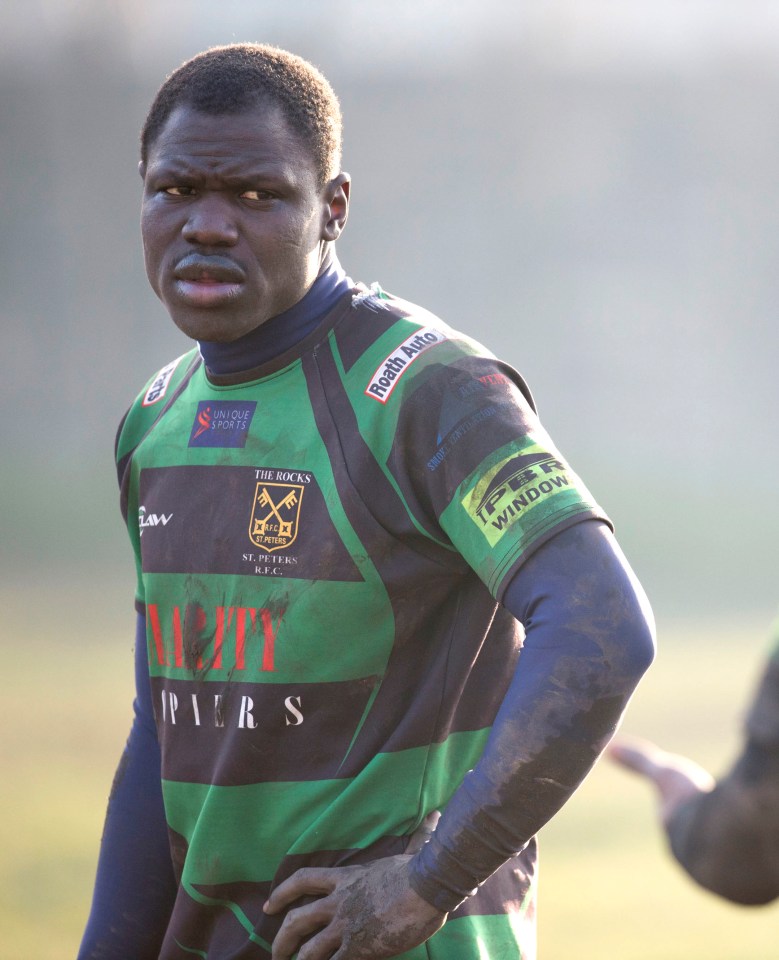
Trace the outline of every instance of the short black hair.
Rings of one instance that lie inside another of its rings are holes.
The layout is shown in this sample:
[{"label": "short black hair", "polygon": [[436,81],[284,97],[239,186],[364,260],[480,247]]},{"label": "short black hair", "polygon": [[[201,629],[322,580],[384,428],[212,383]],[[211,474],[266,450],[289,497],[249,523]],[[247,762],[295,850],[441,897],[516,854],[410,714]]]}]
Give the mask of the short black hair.
[{"label": "short black hair", "polygon": [[340,104],[330,84],[317,68],[299,56],[271,45],[244,43],[210,48],[187,61],[168,76],[156,94],[141,131],[141,159],[145,164],[150,150],[176,106],[185,104],[200,112],[213,115],[234,114],[251,108],[264,100],[278,105],[290,126],[310,149],[321,186],[338,173],[341,161],[342,127]]}]

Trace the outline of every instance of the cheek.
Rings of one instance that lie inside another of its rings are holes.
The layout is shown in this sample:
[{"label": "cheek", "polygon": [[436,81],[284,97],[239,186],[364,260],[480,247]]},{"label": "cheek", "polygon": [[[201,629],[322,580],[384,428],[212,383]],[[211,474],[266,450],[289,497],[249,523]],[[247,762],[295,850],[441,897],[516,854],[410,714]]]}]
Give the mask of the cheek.
[{"label": "cheek", "polygon": [[319,258],[318,245],[309,243],[299,236],[287,238],[279,238],[264,260],[264,271],[267,277],[280,286],[295,292],[300,286],[307,287],[319,269]]},{"label": "cheek", "polygon": [[177,229],[169,216],[162,216],[152,201],[142,206],[140,223],[143,247],[148,261],[150,256],[159,256],[176,233]]},{"label": "cheek", "polygon": [[302,258],[317,249],[322,238],[321,219],[316,209],[310,208],[303,210],[299,210],[292,215],[278,219],[267,232],[263,231],[263,237],[259,238],[269,252],[275,252],[280,258],[289,257],[297,257]]},{"label": "cheek", "polygon": [[286,229],[282,231],[274,231],[272,235],[252,237],[251,244],[255,260],[262,272],[276,276],[293,276],[305,271],[308,258],[308,246],[300,231]]},{"label": "cheek", "polygon": [[161,296],[161,269],[165,251],[167,246],[163,236],[159,219],[151,212],[143,210],[141,217],[141,235],[145,269],[149,283],[156,294]]},{"label": "cheek", "polygon": [[140,225],[141,227],[141,235],[144,252],[148,259],[150,251],[155,248],[158,234],[158,229],[153,215],[144,210],[142,212]]}]

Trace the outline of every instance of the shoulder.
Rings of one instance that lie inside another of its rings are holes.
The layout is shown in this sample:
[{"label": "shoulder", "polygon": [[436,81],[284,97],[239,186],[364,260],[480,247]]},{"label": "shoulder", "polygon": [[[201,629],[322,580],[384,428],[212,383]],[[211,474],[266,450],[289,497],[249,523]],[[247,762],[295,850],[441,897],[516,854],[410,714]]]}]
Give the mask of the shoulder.
[{"label": "shoulder", "polygon": [[335,342],[350,389],[383,407],[401,405],[403,397],[413,392],[431,377],[444,380],[480,368],[486,372],[498,368],[510,371],[511,377],[529,400],[529,391],[519,375],[497,359],[489,349],[469,335],[451,326],[426,308],[386,292],[376,283],[369,288],[364,288],[352,299],[352,308],[345,320],[335,331]]},{"label": "shoulder", "polygon": [[475,353],[495,358],[487,348],[465,333],[451,326],[440,317],[424,307],[383,290],[377,282],[356,295],[352,302],[353,309],[364,321],[367,313],[383,319],[384,323],[375,326],[384,326],[389,336],[385,338],[387,343],[405,343],[406,338],[412,342],[405,346],[411,360],[433,345],[448,343],[458,352]]},{"label": "shoulder", "polygon": [[188,378],[201,361],[198,349],[194,348],[164,365],[149,378],[126,412],[117,431],[116,446],[116,458],[118,462],[125,458],[138,444],[143,437],[165,411],[179,388]]}]

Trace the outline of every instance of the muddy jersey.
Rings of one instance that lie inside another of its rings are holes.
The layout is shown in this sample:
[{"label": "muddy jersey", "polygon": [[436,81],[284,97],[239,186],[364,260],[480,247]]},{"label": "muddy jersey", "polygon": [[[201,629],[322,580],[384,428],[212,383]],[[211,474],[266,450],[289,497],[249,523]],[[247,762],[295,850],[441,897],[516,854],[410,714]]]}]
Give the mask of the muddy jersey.
[{"label": "muddy jersey", "polygon": [[[175,867],[181,884],[160,957],[265,958],[281,919],[263,916],[262,905],[272,886],[302,866],[342,865],[400,853],[427,813],[442,808],[480,755],[520,654],[521,627],[498,602],[513,574],[532,551],[567,525],[604,515],[538,423],[527,389],[518,374],[471,340],[420,309],[376,289],[357,288],[338,302],[315,331],[290,352],[238,378],[208,376],[197,350],[165,366],[147,385],[123,421],[116,445],[123,506],[136,556],[139,606],[146,613],[149,668],[162,757],[163,793]],[[430,942],[403,956],[455,959],[533,957],[534,843],[467,899]]]}]

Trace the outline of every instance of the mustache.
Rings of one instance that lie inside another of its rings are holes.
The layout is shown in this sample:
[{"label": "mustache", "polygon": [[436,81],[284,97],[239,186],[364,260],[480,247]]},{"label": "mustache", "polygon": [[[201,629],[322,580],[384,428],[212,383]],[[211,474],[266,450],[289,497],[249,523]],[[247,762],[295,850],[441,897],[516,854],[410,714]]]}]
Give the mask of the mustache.
[{"label": "mustache", "polygon": [[234,283],[244,282],[246,278],[245,271],[229,257],[222,255],[208,255],[193,252],[186,255],[175,264],[173,274],[176,279],[191,281],[204,281]]}]

